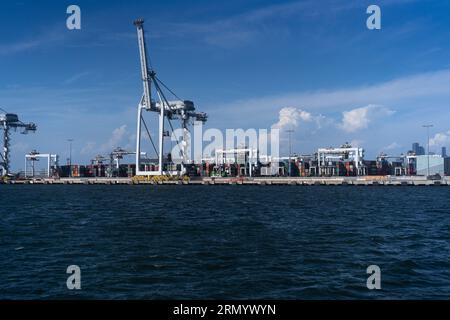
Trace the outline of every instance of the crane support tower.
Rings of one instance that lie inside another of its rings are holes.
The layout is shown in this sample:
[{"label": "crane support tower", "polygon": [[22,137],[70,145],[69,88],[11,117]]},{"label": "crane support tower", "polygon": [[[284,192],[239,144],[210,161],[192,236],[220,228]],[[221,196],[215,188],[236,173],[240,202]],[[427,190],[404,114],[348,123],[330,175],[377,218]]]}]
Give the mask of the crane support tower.
[{"label": "crane support tower", "polygon": [[16,114],[9,113],[4,110],[0,108],[0,126],[3,132],[3,149],[0,155],[0,177],[4,177],[10,174],[10,162],[11,134],[11,130],[15,130],[20,129],[22,134],[26,134],[29,132],[35,132],[37,127],[34,123],[24,123],[20,121],[18,115]]},{"label": "crane support tower", "polygon": [[[182,100],[177,96],[157,77],[155,72],[150,65],[147,55],[147,50],[144,31],[144,19],[139,19],[134,21],[137,31],[140,56],[141,72],[143,84],[143,94],[138,107],[137,121],[136,164],[136,175],[141,176],[168,175],[179,175],[186,172],[186,166],[190,160],[188,158],[188,151],[190,147],[188,144],[189,126],[190,122],[197,121],[204,124],[207,120],[207,115],[202,112],[196,112],[193,101]],[[165,129],[165,123],[168,123],[172,132],[174,131],[171,120],[181,120],[181,127],[183,131],[181,146],[177,143],[180,150],[182,161],[182,170],[180,171],[165,169],[171,157],[164,158],[164,138],[170,135]],[[150,170],[142,163],[141,152],[141,146],[142,132],[143,126],[154,149],[158,162],[156,170]],[[159,116],[157,147],[151,136],[150,131],[143,117],[143,111],[149,111],[157,113]],[[173,95],[178,99],[174,101],[168,101],[166,93]],[[157,101],[153,100],[152,90],[154,90]]]}]

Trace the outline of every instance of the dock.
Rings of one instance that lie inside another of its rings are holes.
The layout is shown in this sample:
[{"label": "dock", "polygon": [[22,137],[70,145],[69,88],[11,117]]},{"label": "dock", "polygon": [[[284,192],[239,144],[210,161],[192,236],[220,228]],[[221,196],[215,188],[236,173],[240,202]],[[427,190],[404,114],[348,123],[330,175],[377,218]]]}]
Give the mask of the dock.
[{"label": "dock", "polygon": [[424,177],[394,177],[372,178],[368,176],[362,177],[271,177],[257,177],[251,178],[245,177],[206,177],[187,180],[169,180],[165,181],[141,180],[136,180],[132,178],[77,178],[43,179],[11,180],[2,182],[2,184],[25,185],[131,185],[206,185],[210,186],[219,185],[239,185],[278,186],[282,185],[287,186],[450,186],[450,181],[449,177],[445,177],[440,180],[428,180]]}]

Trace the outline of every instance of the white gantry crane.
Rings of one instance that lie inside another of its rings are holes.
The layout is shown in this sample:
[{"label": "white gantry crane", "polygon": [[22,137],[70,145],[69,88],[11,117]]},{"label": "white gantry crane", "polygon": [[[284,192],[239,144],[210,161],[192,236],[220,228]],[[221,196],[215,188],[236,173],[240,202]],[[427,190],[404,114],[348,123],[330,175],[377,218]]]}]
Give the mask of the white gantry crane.
[{"label": "white gantry crane", "polygon": [[6,176],[10,174],[10,141],[11,129],[15,130],[22,129],[22,134],[27,134],[28,132],[32,132],[36,131],[36,125],[33,123],[24,123],[20,120],[16,114],[9,113],[4,110],[0,108],[0,126],[3,131],[3,149],[0,155],[0,177]]},{"label": "white gantry crane", "polygon": [[120,165],[120,161],[124,158],[124,156],[130,155],[134,155],[136,153],[133,151],[128,151],[120,147],[116,147],[109,155],[109,166],[107,174],[108,177],[113,177],[115,173],[116,174],[119,174]]},{"label": "white gantry crane", "polygon": [[55,154],[42,154],[35,150],[25,155],[25,167],[24,178],[35,178],[36,176],[35,162],[40,161],[40,159],[47,159],[46,168],[44,171],[43,176],[39,172],[38,177],[45,177],[49,178],[53,177],[57,175],[57,170],[59,166],[59,156]]},{"label": "white gantry crane", "polygon": [[[179,99],[157,76],[155,71],[149,66],[143,25],[145,20],[139,19],[133,22],[137,29],[138,41],[140,53],[141,70],[143,85],[143,95],[138,107],[137,124],[136,165],[136,175],[140,176],[163,175],[178,175],[184,173],[189,160],[188,157],[188,139],[189,131],[188,127],[191,121],[198,121],[202,123],[206,122],[207,118],[206,114],[202,112],[196,112],[193,101],[183,100]],[[164,147],[164,137],[169,136],[169,132],[164,130],[165,122],[166,118],[172,132],[174,131],[171,120],[176,119],[181,120],[181,127],[183,132],[181,147],[176,141],[181,152],[182,162],[182,172],[171,170],[165,170]],[[149,170],[145,168],[141,171],[141,149],[142,127],[144,127],[158,159],[158,165],[157,170]],[[148,127],[143,116],[143,111],[149,111],[159,113],[158,140],[158,149],[152,138]],[[179,100],[173,101],[169,101],[164,93],[163,88],[169,93]],[[158,102],[152,100],[152,88],[155,91]]]}]

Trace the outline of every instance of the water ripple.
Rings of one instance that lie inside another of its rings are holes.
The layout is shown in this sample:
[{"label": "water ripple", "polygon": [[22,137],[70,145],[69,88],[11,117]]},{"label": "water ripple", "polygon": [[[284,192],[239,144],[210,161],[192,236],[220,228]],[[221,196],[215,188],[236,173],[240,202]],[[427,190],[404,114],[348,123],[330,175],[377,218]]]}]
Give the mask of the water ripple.
[{"label": "water ripple", "polygon": [[[0,185],[0,255],[0,298],[13,299],[54,298],[115,299],[214,298],[237,299],[249,298],[282,299],[401,299],[450,298],[450,199],[447,188],[379,188],[250,186],[24,186]],[[82,272],[82,291],[74,292],[66,289],[66,267],[73,264],[80,265]],[[366,287],[366,267],[372,264],[380,265],[382,272],[382,291],[369,291]]]}]

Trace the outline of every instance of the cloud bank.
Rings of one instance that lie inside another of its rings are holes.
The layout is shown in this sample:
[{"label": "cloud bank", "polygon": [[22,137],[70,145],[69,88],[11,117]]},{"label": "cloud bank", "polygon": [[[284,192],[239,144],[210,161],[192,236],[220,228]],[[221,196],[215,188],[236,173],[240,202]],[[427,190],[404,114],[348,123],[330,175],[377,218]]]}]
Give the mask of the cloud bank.
[{"label": "cloud bank", "polygon": [[343,111],[343,117],[342,122],[337,126],[348,133],[355,132],[362,129],[367,129],[370,123],[375,120],[380,118],[387,117],[395,113],[394,111],[387,108],[383,106],[377,105],[370,105],[363,107],[354,109],[350,111]]}]

